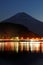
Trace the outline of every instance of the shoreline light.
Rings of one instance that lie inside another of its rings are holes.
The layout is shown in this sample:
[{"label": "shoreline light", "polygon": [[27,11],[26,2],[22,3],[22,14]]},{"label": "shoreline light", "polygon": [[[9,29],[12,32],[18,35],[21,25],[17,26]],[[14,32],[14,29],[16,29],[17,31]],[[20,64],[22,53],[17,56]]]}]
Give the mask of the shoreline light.
[{"label": "shoreline light", "polygon": [[16,51],[18,54],[19,49],[21,52],[25,51],[29,52],[29,50],[32,52],[40,52],[40,49],[43,54],[43,38],[29,38],[28,36],[25,40],[22,36],[21,38],[17,37],[13,37],[10,39],[0,39],[0,51],[5,51],[3,50],[8,51]]}]

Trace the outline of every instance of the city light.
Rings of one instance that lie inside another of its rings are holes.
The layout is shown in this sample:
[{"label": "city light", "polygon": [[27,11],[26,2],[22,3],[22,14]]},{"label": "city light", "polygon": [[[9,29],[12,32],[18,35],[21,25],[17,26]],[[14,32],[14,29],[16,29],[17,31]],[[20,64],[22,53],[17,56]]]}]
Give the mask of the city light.
[{"label": "city light", "polygon": [[27,37],[26,39],[22,37],[13,37],[9,39],[0,39],[0,51],[14,51],[12,52],[16,51],[18,53],[20,49],[21,52],[25,51],[29,52],[29,50],[32,52],[40,52],[40,49],[43,54],[43,38],[31,38]]}]

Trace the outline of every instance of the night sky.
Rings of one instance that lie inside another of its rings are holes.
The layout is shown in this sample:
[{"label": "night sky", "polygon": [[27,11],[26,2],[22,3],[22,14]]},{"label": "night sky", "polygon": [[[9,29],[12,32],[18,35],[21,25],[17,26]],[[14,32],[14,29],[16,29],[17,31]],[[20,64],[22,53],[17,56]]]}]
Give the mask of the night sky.
[{"label": "night sky", "polygon": [[14,15],[19,12],[25,12],[30,15],[39,20],[43,21],[43,0],[0,0],[0,21],[1,21],[10,17]]},{"label": "night sky", "polygon": [[[16,14],[17,13],[21,12],[25,12],[30,15],[39,20],[43,22],[43,0],[0,0],[0,21],[1,21],[10,17]],[[13,55],[13,54],[10,55],[6,53],[3,54],[3,51],[1,55],[1,53],[0,51],[0,65],[43,65],[43,54],[35,54],[37,53],[33,54],[29,53],[28,54],[24,52],[24,54],[17,53],[19,54],[15,55],[17,54]],[[39,30],[38,28],[37,30]]]}]

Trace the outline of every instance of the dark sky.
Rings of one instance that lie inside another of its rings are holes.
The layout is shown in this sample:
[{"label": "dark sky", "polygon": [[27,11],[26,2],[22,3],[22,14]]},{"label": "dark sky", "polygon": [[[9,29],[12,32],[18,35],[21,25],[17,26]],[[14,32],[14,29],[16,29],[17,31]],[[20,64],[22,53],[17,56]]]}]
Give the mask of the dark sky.
[{"label": "dark sky", "polygon": [[14,15],[19,12],[25,12],[37,19],[43,21],[43,0],[0,0],[0,21],[10,17]]}]

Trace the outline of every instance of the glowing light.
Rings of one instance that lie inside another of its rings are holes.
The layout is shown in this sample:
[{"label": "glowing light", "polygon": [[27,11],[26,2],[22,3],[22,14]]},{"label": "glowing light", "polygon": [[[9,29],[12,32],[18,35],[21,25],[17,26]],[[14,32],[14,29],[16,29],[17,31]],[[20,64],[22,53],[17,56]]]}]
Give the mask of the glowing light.
[{"label": "glowing light", "polygon": [[[23,51],[23,42],[20,42],[19,47],[20,47],[20,51]],[[21,40],[23,40],[23,37],[21,37]]]},{"label": "glowing light", "polygon": [[0,51],[1,49],[2,45],[1,47],[2,43],[0,41]]},{"label": "glowing light", "polygon": [[[25,40],[23,37],[18,38],[20,37],[13,37],[9,39],[0,39],[0,50],[1,50],[5,51],[3,50],[8,51],[16,51],[18,54],[19,49],[22,53],[23,51],[24,50],[29,52],[29,50],[32,52],[37,51],[35,52],[40,52],[40,50],[43,52],[43,37],[41,38],[31,38],[31,40],[28,36]],[[40,47],[41,47],[42,48],[40,48]]]},{"label": "glowing light", "polygon": [[[16,42],[14,43],[16,48],[15,47],[16,52],[18,52],[18,48],[19,46],[18,42]],[[16,40],[19,40],[19,37],[16,37]]]}]

